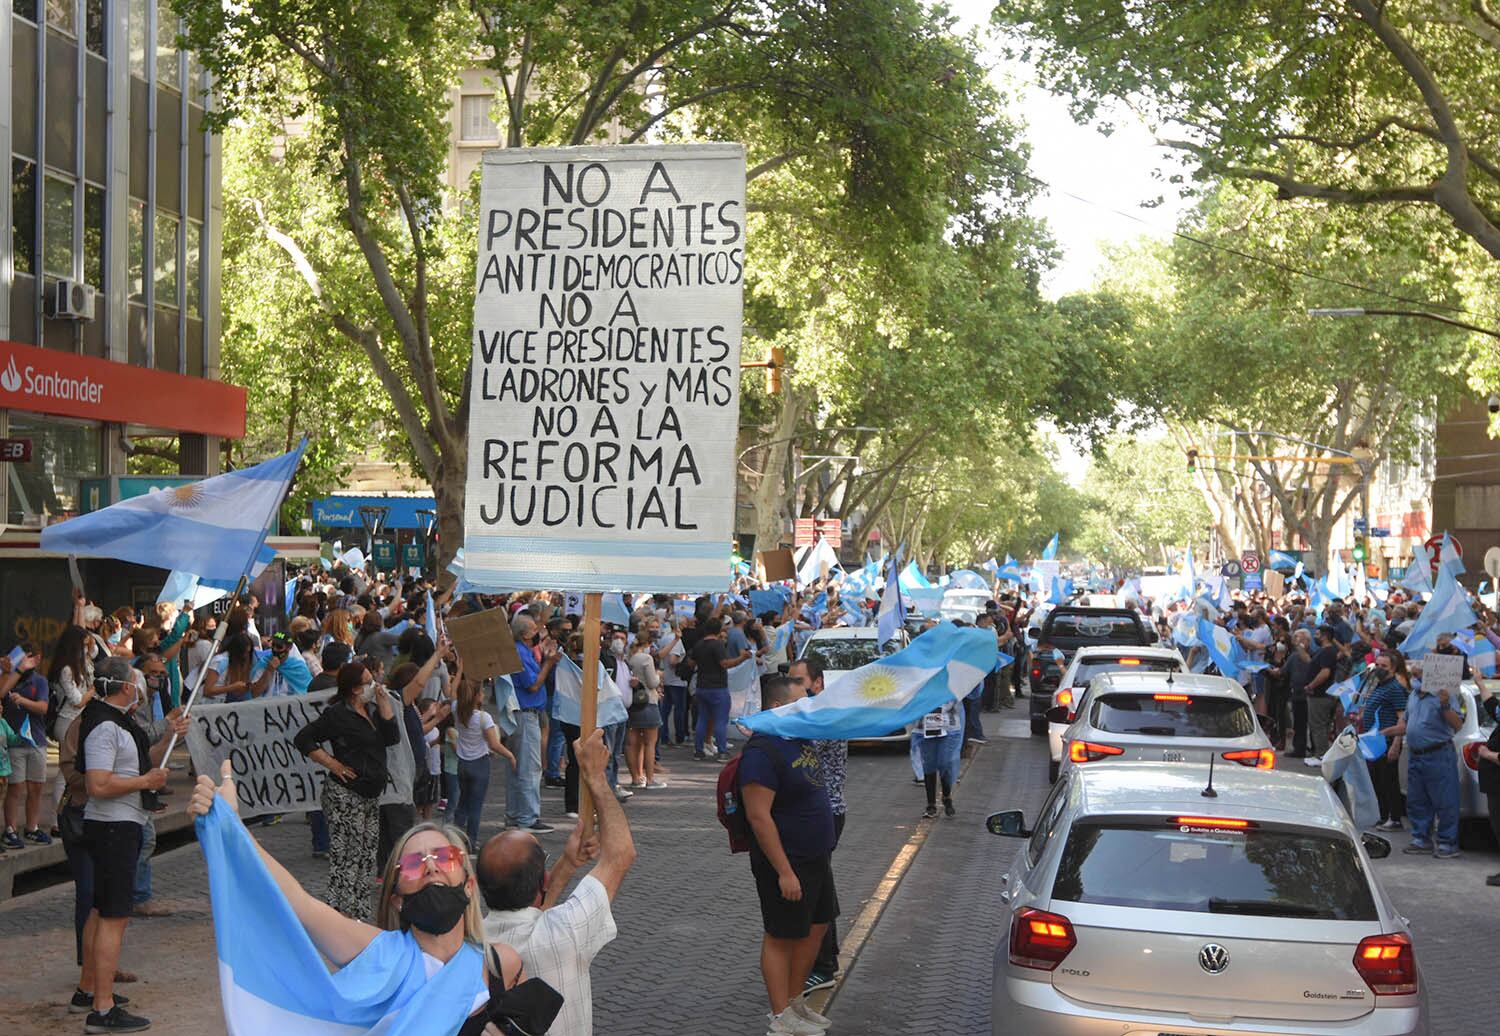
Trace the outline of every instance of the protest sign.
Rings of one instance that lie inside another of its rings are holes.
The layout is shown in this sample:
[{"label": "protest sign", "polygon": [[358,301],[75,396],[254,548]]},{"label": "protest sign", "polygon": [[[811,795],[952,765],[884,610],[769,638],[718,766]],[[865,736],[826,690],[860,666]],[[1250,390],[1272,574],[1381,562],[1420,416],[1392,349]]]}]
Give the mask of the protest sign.
[{"label": "protest sign", "polygon": [[1450,697],[1457,709],[1458,691],[1461,683],[1465,660],[1463,656],[1434,653],[1428,653],[1423,656],[1421,678],[1423,690],[1433,695],[1446,688],[1450,693]]},{"label": "protest sign", "polygon": [[521,665],[505,609],[493,608],[484,611],[448,618],[447,631],[464,666],[465,678],[478,680],[520,672]]},{"label": "protest sign", "polygon": [[776,582],[794,580],[797,574],[795,560],[792,550],[788,548],[760,552],[757,557],[764,574],[764,582]]},{"label": "protest sign", "polygon": [[1264,569],[1261,574],[1263,580],[1265,593],[1272,599],[1280,598],[1285,592],[1285,577],[1282,573],[1268,569]]},{"label": "protest sign", "polygon": [[745,158],[738,144],[492,150],[485,154],[481,186],[465,517],[466,578],[482,588],[705,593],[727,587],[732,543],[745,235]]},{"label": "protest sign", "polygon": [[[293,737],[329,704],[336,692],[329,690],[300,695],[263,698],[237,703],[200,703],[191,711],[186,742],[197,774],[219,774],[224,759],[230,759],[242,818],[321,809],[320,792],[329,771],[301,754],[293,744]],[[414,763],[401,718],[401,702],[393,696],[392,704],[401,741],[386,750],[388,781],[380,803],[412,802]]]}]

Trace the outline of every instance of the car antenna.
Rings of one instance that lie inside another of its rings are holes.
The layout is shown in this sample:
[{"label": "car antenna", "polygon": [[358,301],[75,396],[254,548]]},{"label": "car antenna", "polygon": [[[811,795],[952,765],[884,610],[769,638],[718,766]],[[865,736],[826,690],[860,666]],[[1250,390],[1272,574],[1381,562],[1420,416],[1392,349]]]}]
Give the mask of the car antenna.
[{"label": "car antenna", "polygon": [[1217,798],[1217,793],[1213,786],[1213,779],[1214,765],[1215,761],[1214,756],[1210,753],[1208,783],[1204,790],[1201,792],[1201,796],[1207,798]]}]

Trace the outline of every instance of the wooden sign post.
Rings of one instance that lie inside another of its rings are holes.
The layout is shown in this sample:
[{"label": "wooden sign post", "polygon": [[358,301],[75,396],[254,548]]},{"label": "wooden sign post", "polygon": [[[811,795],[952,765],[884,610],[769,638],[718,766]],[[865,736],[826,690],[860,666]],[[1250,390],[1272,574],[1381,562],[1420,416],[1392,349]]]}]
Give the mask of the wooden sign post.
[{"label": "wooden sign post", "polygon": [[[590,736],[597,724],[597,716],[601,646],[602,606],[602,592],[589,592],[584,595],[582,686],[580,708],[580,744]],[[587,783],[580,781],[579,811],[584,823],[585,836],[592,831],[595,814],[593,802]]]}]

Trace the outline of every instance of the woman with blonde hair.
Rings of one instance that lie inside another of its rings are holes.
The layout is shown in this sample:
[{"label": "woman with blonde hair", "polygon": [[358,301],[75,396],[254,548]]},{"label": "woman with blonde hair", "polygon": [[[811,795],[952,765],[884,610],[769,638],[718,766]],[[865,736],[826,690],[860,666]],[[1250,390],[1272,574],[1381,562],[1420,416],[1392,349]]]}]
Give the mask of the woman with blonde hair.
[{"label": "woman with blonde hair", "polygon": [[353,651],[355,644],[355,626],[350,612],[342,608],[335,608],[330,610],[324,620],[322,628],[323,637],[319,643],[319,650],[331,640],[347,645]]},{"label": "woman with blonde hair", "polygon": [[662,696],[661,675],[656,666],[653,641],[646,624],[642,623],[639,632],[626,655],[632,681],[632,699],[628,708],[627,735],[625,755],[633,786],[637,788],[664,788],[667,784],[656,777],[656,748],[661,726],[659,700]]}]

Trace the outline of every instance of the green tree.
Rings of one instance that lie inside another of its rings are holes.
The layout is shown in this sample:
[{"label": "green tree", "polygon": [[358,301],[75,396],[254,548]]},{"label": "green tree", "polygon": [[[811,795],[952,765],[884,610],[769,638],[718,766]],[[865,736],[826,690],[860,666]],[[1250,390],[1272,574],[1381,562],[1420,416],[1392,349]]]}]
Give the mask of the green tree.
[{"label": "green tree", "polygon": [[1083,524],[1076,546],[1084,556],[1117,568],[1138,568],[1165,563],[1166,550],[1196,541],[1210,525],[1210,513],[1185,466],[1181,449],[1168,438],[1151,439],[1121,436],[1112,438],[1092,459],[1080,490],[1084,499]]}]

